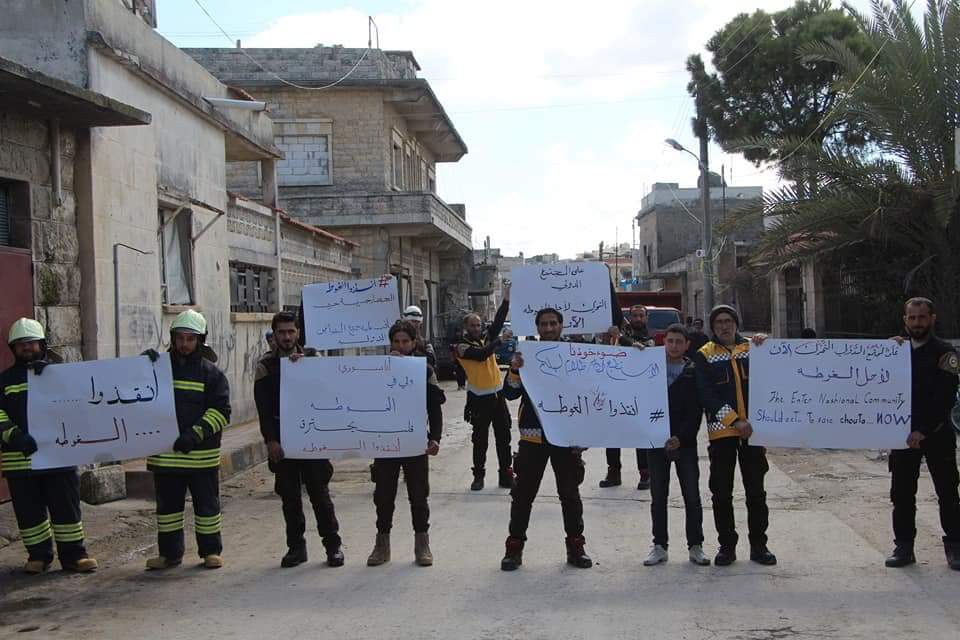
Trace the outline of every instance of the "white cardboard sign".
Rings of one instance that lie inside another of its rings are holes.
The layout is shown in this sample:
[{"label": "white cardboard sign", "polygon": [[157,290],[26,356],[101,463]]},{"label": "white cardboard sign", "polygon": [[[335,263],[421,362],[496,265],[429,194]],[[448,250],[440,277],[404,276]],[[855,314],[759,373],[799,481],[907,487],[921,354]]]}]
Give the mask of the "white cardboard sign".
[{"label": "white cardboard sign", "polygon": [[523,341],[517,346],[523,356],[524,365],[520,372],[522,382],[532,402],[550,443],[559,446],[645,448],[660,448],[670,436],[665,352],[662,347],[645,349],[565,342]]},{"label": "white cardboard sign", "polygon": [[386,356],[300,358],[295,364],[285,358],[281,363],[280,411],[281,443],[287,458],[297,459],[360,457],[368,458],[417,456],[424,454],[427,446],[426,358]]},{"label": "white cardboard sign", "polygon": [[563,314],[564,320],[563,334],[587,334],[604,332],[611,326],[612,316],[609,268],[602,262],[571,262],[565,263],[520,265],[511,269],[511,328],[516,335],[536,335],[535,316],[539,310],[549,307],[555,308]]},{"label": "white cardboard sign", "polygon": [[323,350],[380,346],[389,345],[388,331],[400,316],[396,278],[385,276],[373,279],[310,284],[302,288],[306,346]]},{"label": "white cardboard sign", "polygon": [[911,429],[911,363],[909,342],[899,346],[894,340],[790,340],[768,339],[761,345],[750,345],[749,421],[753,428],[752,445],[805,448],[902,449]]},{"label": "white cardboard sign", "polygon": [[31,372],[28,379],[28,411],[29,431],[38,443],[38,450],[32,457],[32,469],[44,469],[133,459],[169,451],[179,435],[173,394],[172,373],[169,354],[162,354],[154,364],[146,356],[48,365],[39,377]]}]

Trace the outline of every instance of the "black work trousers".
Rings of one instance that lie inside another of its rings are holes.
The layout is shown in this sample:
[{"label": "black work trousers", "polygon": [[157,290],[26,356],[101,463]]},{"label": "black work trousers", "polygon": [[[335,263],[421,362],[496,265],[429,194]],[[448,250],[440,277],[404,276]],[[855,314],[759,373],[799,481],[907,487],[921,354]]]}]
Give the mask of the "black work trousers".
[{"label": "black work trousers", "polygon": [[709,486],[711,491],[714,516],[720,547],[726,549],[735,549],[738,539],[734,515],[733,498],[734,477],[738,459],[745,493],[748,516],[748,537],[752,550],[766,547],[769,516],[763,479],[769,468],[764,447],[750,445],[741,441],[738,437],[727,437],[710,442],[708,450],[710,462]]},{"label": "black work trousers", "polygon": [[315,514],[319,534],[327,551],[331,552],[337,550],[341,545],[338,522],[335,513],[334,505],[329,493],[329,483],[333,475],[333,466],[328,459],[308,460],[285,459],[270,465],[275,474],[275,492],[281,497],[283,514],[285,519],[287,544],[290,549],[304,547],[306,524],[302,502],[302,487],[305,486]]},{"label": "black work trousers", "polygon": [[70,565],[88,556],[84,545],[84,534],[81,518],[78,477],[75,470],[8,476],[7,480],[19,529],[30,560],[38,560],[50,564],[54,558],[54,540],[61,564]]},{"label": "black work trousers", "polygon": [[[953,432],[935,433],[922,441],[920,449],[891,450],[889,458],[889,469],[891,473],[891,500],[893,504],[893,524],[895,543],[899,546],[912,548],[916,533],[916,497],[921,462],[925,457],[939,503],[939,514],[945,542],[960,543],[960,497],[958,493],[959,478],[956,457],[956,441]],[[941,429],[949,429],[950,425],[946,425]]]},{"label": "black work trousers", "polygon": [[208,555],[222,553],[222,518],[219,495],[219,468],[200,470],[154,472],[159,555],[169,560],[180,560],[184,554],[184,515],[186,494],[189,489],[192,498],[194,514],[194,525],[198,554],[202,558]]},{"label": "black work trousers", "polygon": [[[622,469],[621,458],[621,449],[617,448],[608,448],[606,451],[606,457],[608,466],[618,470]],[[637,466],[638,470],[641,474],[647,473],[649,468],[648,457],[648,449],[636,449]]]},{"label": "black work trousers", "polygon": [[501,472],[511,466],[511,417],[505,401],[499,393],[479,396],[469,392],[467,397],[473,430],[472,434],[473,452],[473,465],[476,473],[481,473],[485,469],[490,427],[492,423],[496,447],[499,468]]},{"label": "black work trousers", "polygon": [[402,467],[411,511],[413,530],[418,533],[426,533],[429,529],[429,471],[428,456],[424,454],[419,456],[398,458],[382,458],[374,460],[373,475],[375,482],[374,501],[376,508],[378,533],[387,534],[391,532],[400,472]]},{"label": "black work trousers", "polygon": [[699,490],[699,461],[697,449],[693,447],[686,447],[675,451],[676,459],[671,459],[663,448],[648,450],[651,498],[651,514],[653,534],[653,544],[668,548],[668,505],[671,465],[675,466],[685,507],[685,527],[688,547],[702,544],[704,539],[702,505]]},{"label": "black work trousers", "polygon": [[568,447],[559,447],[549,444],[538,444],[520,441],[515,464],[516,481],[511,491],[512,500],[509,533],[513,537],[525,540],[533,504],[538,492],[548,461],[553,469],[562,510],[565,533],[569,537],[582,536],[584,528],[582,500],[578,491],[584,477],[584,465],[580,453]]}]

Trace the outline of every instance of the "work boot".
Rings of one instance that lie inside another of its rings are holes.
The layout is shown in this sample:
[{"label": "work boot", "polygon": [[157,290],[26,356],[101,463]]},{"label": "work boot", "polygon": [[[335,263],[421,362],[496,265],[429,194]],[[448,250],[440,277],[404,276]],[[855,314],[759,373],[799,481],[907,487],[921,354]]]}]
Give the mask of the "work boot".
[{"label": "work boot", "polygon": [[654,566],[668,561],[668,554],[667,549],[660,545],[654,545],[649,553],[648,557],[643,562],[644,566]]},{"label": "work boot", "polygon": [[203,557],[203,564],[204,568],[211,569],[217,569],[222,568],[224,563],[221,555],[217,554],[210,554]]},{"label": "work boot", "polygon": [[146,570],[162,570],[172,568],[178,566],[182,563],[182,558],[169,559],[162,556],[159,556],[148,559],[146,562]]},{"label": "work boot", "polygon": [[28,560],[23,567],[24,572],[31,575],[36,575],[44,573],[49,569],[51,563],[43,560]]},{"label": "work boot", "polygon": [[510,536],[505,540],[505,555],[501,562],[501,570],[506,571],[511,571],[515,570],[522,565],[522,554],[524,546],[524,542],[522,539]]},{"label": "work boot", "polygon": [[96,559],[87,557],[80,558],[71,563],[64,563],[63,566],[64,570],[76,573],[88,573],[96,571],[99,565]]},{"label": "work boot", "polygon": [[499,471],[499,488],[512,489],[514,484],[514,473],[512,467],[507,467]]},{"label": "work boot", "polygon": [[283,557],[281,561],[281,568],[291,568],[303,563],[307,562],[308,558],[307,549],[305,544],[292,547],[291,546]]},{"label": "work boot", "polygon": [[416,564],[420,566],[432,566],[433,562],[433,558],[429,543],[429,536],[427,532],[415,532],[415,552]]},{"label": "work boot", "polygon": [[608,466],[607,477],[599,482],[599,488],[608,488],[622,485],[621,484],[621,473],[619,468]]},{"label": "work boot", "polygon": [[327,549],[326,556],[327,554],[327,565],[330,567],[342,567],[345,562],[345,557],[341,546],[338,546],[333,549]]},{"label": "work boot", "polygon": [[688,550],[690,562],[700,566],[709,566],[710,562],[709,558],[704,553],[701,545],[691,545]]},{"label": "work boot", "polygon": [[885,561],[885,566],[892,568],[900,568],[915,563],[916,560],[912,546],[901,545],[897,544],[893,552]]},{"label": "work boot", "polygon": [[944,541],[944,546],[947,562],[949,567],[954,570],[960,570],[960,543]]},{"label": "work boot", "polygon": [[721,546],[714,559],[714,564],[717,566],[728,566],[736,561],[736,551],[735,547],[725,547]]},{"label": "work boot", "polygon": [[374,549],[369,556],[367,562],[367,566],[378,566],[390,561],[390,533],[383,534],[379,533],[376,536]]},{"label": "work boot", "polygon": [[777,564],[777,558],[765,545],[760,547],[751,548],[750,559],[752,561],[762,565],[772,566]]},{"label": "work boot", "polygon": [[645,470],[642,470],[639,472],[640,478],[638,482],[637,489],[642,491],[645,490],[649,490],[650,486],[649,477],[649,472]]},{"label": "work boot", "polygon": [[586,554],[584,549],[585,541],[584,537],[582,536],[566,537],[567,557],[567,563],[578,568],[588,568],[592,567],[592,559]]},{"label": "work boot", "polygon": [[474,479],[470,487],[471,491],[479,491],[483,489],[484,485],[485,469],[481,468],[473,468]]}]

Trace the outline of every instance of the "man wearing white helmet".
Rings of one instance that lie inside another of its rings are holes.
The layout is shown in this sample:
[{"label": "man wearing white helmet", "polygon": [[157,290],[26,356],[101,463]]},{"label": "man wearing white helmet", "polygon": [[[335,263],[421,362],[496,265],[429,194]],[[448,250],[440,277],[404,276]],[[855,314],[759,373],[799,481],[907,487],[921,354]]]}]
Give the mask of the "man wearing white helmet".
[{"label": "man wearing white helmet", "polygon": [[[170,330],[170,345],[174,398],[180,436],[172,444],[172,452],[148,457],[147,466],[153,472],[157,505],[158,545],[159,555],[146,561],[147,570],[167,569],[181,564],[184,551],[184,511],[186,494],[189,489],[193,501],[194,523],[198,552],[205,568],[214,569],[223,567],[219,489],[220,446],[222,431],[228,424],[231,412],[228,381],[224,375],[214,364],[218,357],[206,343],[207,325],[205,318],[195,310],[187,310],[175,317]],[[153,349],[143,352],[154,361],[160,356]]]},{"label": "man wearing white helmet", "polygon": [[23,568],[27,574],[40,574],[47,570],[53,561],[55,540],[60,561],[65,571],[90,572],[97,568],[96,560],[88,557],[84,544],[84,533],[81,518],[78,480],[75,467],[33,470],[30,457],[37,451],[37,443],[29,433],[27,413],[28,369],[33,369],[38,376],[53,356],[48,354],[43,326],[34,319],[21,318],[11,326],[8,343],[15,356],[15,364],[0,374],[0,468],[7,479],[21,536],[28,553],[28,560]]},{"label": "man wearing white helmet", "polygon": [[413,354],[426,356],[429,366],[436,367],[436,358],[434,349],[432,345],[424,336],[422,330],[423,314],[421,308],[415,305],[410,305],[403,311],[402,320],[410,322],[417,329],[416,344]]}]

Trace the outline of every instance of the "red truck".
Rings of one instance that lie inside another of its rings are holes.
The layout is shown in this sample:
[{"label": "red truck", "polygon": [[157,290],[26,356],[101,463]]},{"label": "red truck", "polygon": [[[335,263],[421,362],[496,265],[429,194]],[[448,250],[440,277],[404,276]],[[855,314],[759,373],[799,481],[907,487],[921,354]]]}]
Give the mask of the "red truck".
[{"label": "red truck", "polygon": [[672,324],[677,323],[683,324],[683,319],[681,314],[682,296],[681,291],[616,291],[616,297],[625,317],[629,315],[629,310],[633,305],[642,304],[647,308],[647,325],[649,334],[653,337],[657,345],[662,345],[665,334],[665,329]]}]

